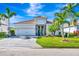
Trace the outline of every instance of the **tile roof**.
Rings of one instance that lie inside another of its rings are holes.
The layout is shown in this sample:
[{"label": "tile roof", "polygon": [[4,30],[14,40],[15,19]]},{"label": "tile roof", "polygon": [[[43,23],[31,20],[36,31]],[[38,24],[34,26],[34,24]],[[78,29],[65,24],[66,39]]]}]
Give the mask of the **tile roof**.
[{"label": "tile roof", "polygon": [[[29,20],[27,21],[23,21],[15,23],[16,24],[35,24],[35,20]],[[50,24],[53,22],[48,21],[45,23]]]},{"label": "tile roof", "polygon": [[29,20],[27,21],[23,21],[15,23],[16,24],[35,24],[35,21],[33,20]]}]

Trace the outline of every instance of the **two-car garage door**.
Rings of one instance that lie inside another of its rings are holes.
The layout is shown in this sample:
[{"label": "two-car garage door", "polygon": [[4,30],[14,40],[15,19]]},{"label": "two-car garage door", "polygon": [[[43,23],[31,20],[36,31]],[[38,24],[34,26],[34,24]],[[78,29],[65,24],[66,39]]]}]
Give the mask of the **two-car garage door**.
[{"label": "two-car garage door", "polygon": [[18,25],[15,31],[15,34],[18,35],[35,35],[35,25],[27,25],[25,26],[24,26],[20,27],[22,26],[18,27]]}]

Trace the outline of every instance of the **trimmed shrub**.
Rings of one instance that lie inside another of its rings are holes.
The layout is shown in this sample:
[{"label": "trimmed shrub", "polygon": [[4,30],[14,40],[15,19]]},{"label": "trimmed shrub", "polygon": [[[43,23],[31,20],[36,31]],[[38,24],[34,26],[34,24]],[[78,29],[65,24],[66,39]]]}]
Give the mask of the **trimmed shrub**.
[{"label": "trimmed shrub", "polygon": [[4,32],[0,32],[0,38],[3,38],[7,37],[6,33]]},{"label": "trimmed shrub", "polygon": [[14,30],[10,30],[11,36],[14,36],[15,35],[15,31]]},{"label": "trimmed shrub", "polygon": [[69,37],[67,35],[69,34],[67,33],[65,33],[64,37]]},{"label": "trimmed shrub", "polygon": [[48,37],[54,36],[50,34],[49,33]]},{"label": "trimmed shrub", "polygon": [[69,37],[72,37],[77,36],[73,33],[71,33],[70,32]]}]

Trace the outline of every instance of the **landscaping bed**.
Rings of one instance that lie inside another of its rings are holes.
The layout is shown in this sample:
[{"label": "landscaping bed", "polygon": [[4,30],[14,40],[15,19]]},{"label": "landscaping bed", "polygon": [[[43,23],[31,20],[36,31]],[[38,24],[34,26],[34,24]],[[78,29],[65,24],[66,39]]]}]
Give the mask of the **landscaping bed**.
[{"label": "landscaping bed", "polygon": [[79,48],[79,38],[65,38],[64,40],[60,37],[39,37],[39,39],[38,37],[36,41],[37,43],[38,44],[43,47],[46,48]]}]

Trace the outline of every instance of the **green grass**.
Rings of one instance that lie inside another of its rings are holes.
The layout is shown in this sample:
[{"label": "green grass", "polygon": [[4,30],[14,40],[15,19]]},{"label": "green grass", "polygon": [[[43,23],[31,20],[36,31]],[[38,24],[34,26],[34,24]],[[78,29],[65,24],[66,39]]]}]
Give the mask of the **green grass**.
[{"label": "green grass", "polygon": [[79,48],[79,38],[64,38],[67,40],[65,41],[60,37],[39,37],[41,38],[37,38],[36,42],[40,45],[45,48]]}]

